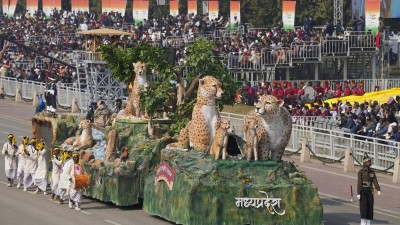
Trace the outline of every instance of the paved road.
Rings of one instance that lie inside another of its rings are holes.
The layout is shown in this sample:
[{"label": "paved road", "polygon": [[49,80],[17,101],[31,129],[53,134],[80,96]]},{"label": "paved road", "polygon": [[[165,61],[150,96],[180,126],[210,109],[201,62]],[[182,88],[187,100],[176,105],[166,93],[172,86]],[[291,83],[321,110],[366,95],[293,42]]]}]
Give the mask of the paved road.
[{"label": "paved road", "polygon": [[[61,205],[49,200],[49,196],[33,194],[33,189],[26,193],[15,188],[9,188],[5,186],[6,179],[3,171],[4,161],[0,157],[0,225],[19,225],[24,224],[63,225],[76,224],[89,225],[93,224],[118,225],[169,225],[174,224],[157,217],[151,216],[138,207],[116,207],[112,205],[87,198],[83,199],[82,208],[80,212],[68,209],[67,204]],[[317,162],[300,165],[300,169],[306,172],[307,176],[318,186],[324,209],[324,225],[355,225],[360,223],[358,201],[350,202],[350,184],[355,188],[356,178],[355,173],[343,174],[339,165],[323,165]],[[31,135],[31,126],[30,121],[33,110],[32,105],[17,103],[6,100],[0,100],[0,144],[3,144],[9,132],[14,133],[20,141],[22,136]],[[390,176],[379,173],[378,177],[382,187],[383,194],[377,198],[374,224],[386,225],[391,224],[396,225],[400,224],[400,185],[391,183]],[[298,156],[292,156],[286,160],[298,162]]]}]

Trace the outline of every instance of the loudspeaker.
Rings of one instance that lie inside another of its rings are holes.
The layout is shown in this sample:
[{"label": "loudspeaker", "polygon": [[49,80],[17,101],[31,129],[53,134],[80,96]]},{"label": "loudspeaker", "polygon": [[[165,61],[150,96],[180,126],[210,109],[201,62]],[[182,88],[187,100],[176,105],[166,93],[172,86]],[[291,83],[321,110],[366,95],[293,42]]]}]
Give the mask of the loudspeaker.
[{"label": "loudspeaker", "polygon": [[166,47],[166,49],[168,57],[168,61],[174,65],[176,64],[176,48],[174,47]]}]

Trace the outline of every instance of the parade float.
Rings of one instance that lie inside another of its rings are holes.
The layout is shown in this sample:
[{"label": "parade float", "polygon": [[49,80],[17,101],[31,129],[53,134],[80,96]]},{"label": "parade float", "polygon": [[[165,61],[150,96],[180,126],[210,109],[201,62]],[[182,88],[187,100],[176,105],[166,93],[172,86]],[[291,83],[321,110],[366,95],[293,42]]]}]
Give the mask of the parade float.
[{"label": "parade float", "polygon": [[[96,127],[75,115],[60,115],[56,118],[47,116],[46,113],[35,115],[32,121],[34,136],[43,137],[52,143],[80,150],[85,169],[90,175],[90,187],[84,192],[86,196],[124,206],[136,204],[143,198],[143,209],[149,213],[179,224],[201,225],[218,224],[300,224],[321,225],[323,212],[317,188],[294,163],[282,161],[282,155],[290,137],[291,129],[290,117],[283,107],[283,102],[269,95],[262,99],[254,110],[247,115],[243,125],[245,132],[244,139],[233,133],[230,123],[219,115],[222,104],[233,103],[237,86],[220,63],[212,60],[212,45],[201,39],[188,49],[187,64],[197,68],[190,71],[187,76],[188,88],[183,88],[181,77],[175,77],[178,81],[174,107],[167,103],[171,98],[170,82],[161,82],[156,85],[138,80],[139,74],[146,74],[146,70],[139,72],[143,65],[152,67],[162,74],[174,74],[178,70],[170,69],[162,60],[149,57],[128,57],[124,59],[133,65],[129,68],[137,74],[132,79],[132,89],[126,107],[116,118],[112,125],[101,128]],[[122,68],[117,66],[113,69],[129,71],[128,67]],[[120,51],[109,48],[103,52],[107,57],[107,51]],[[114,64],[106,59],[111,68]],[[172,78],[165,75],[164,79]]]}]

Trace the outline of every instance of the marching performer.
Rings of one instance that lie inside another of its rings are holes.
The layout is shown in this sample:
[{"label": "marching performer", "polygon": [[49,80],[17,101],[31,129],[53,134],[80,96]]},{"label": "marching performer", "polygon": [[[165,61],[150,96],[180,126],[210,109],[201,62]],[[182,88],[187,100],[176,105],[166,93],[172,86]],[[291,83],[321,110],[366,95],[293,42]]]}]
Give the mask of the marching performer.
[{"label": "marching performer", "polygon": [[62,168],[62,164],[60,152],[60,148],[58,147],[54,147],[53,150],[52,165],[52,175],[51,188],[52,194],[51,199],[53,199],[57,201],[59,200],[59,191],[58,186],[61,172]]},{"label": "marching performer", "polygon": [[59,197],[59,203],[62,204],[63,204],[65,195],[66,194],[68,190],[70,185],[69,181],[70,177],[70,173],[73,167],[73,162],[71,159],[71,152],[69,151],[65,151],[63,157],[62,162],[63,164],[62,168],[58,185]]},{"label": "marching performer", "polygon": [[363,160],[363,168],[358,172],[357,191],[357,197],[360,201],[360,205],[361,225],[370,225],[373,218],[374,197],[373,194],[373,184],[377,191],[378,195],[381,195],[380,187],[378,183],[377,178],[374,171],[371,167],[371,160],[365,152]]},{"label": "marching performer", "polygon": [[46,153],[45,144],[44,142],[40,142],[37,146],[37,150],[36,154],[37,160],[37,166],[34,177],[35,178],[34,182],[37,187],[36,192],[35,190],[36,195],[39,191],[39,190],[43,191],[43,195],[47,195],[46,189],[47,187],[47,174],[48,170],[47,167],[47,163],[45,155]]},{"label": "marching performer", "polygon": [[81,164],[80,165],[79,153],[75,152],[72,157],[73,159],[73,168],[70,173],[70,177],[69,181],[71,182],[70,196],[69,203],[69,208],[71,208],[72,210],[73,204],[74,202],[75,204],[75,210],[81,210],[80,205],[81,200],[82,196],[82,189],[76,189],[75,185],[76,185],[75,175],[81,175],[85,173]]},{"label": "marching performer", "polygon": [[26,137],[26,136],[22,138],[22,144],[19,146],[17,154],[18,156],[17,179],[18,179],[17,189],[18,187],[19,189],[22,183],[23,185],[24,173],[27,157],[27,149],[29,141],[29,137]]},{"label": "marching performer", "polygon": [[27,191],[27,188],[31,186],[34,182],[35,173],[37,166],[37,151],[36,146],[37,142],[36,138],[32,138],[30,142],[30,145],[28,145],[27,150],[27,156],[25,164],[24,175],[23,186],[24,184],[24,191]]},{"label": "marching performer", "polygon": [[17,165],[17,155],[18,147],[16,146],[16,142],[15,138],[13,134],[8,134],[8,142],[3,145],[2,154],[6,156],[4,156],[5,162],[5,173],[8,179],[8,182],[7,187],[11,187],[13,184],[16,177]]}]

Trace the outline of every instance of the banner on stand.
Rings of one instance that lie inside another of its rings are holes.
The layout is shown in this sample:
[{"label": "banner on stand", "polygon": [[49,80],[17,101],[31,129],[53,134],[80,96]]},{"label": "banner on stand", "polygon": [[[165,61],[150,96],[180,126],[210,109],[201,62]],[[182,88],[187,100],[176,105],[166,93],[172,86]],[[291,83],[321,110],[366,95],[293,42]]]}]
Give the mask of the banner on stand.
[{"label": "banner on stand", "polygon": [[32,15],[37,11],[38,7],[38,0],[27,0],[26,2],[27,6],[26,4],[26,9],[28,12],[29,13]]},{"label": "banner on stand", "polygon": [[179,14],[179,1],[177,0],[170,0],[170,15],[174,16],[178,16]]},{"label": "banner on stand", "polygon": [[110,6],[109,4],[110,9],[109,10],[113,12],[117,12],[121,14],[123,16],[125,16],[127,1],[125,0],[110,0]]},{"label": "banner on stand", "polygon": [[145,0],[133,0],[133,16],[136,25],[140,23],[143,23],[144,19],[148,19],[148,13],[149,5],[149,1]]},{"label": "banner on stand", "polygon": [[240,24],[241,19],[240,16],[240,2],[238,1],[231,1],[230,4],[230,28],[231,30],[238,29],[238,27]]},{"label": "banner on stand", "polygon": [[2,0],[2,4],[3,14],[5,13],[7,16],[12,17],[14,16],[16,7],[18,0]]},{"label": "banner on stand", "polygon": [[207,1],[202,1],[202,14],[206,14],[209,13],[209,2]]},{"label": "banner on stand", "polygon": [[208,7],[209,19],[212,20],[218,19],[219,9],[218,1],[208,1]]},{"label": "banner on stand", "polygon": [[282,4],[282,18],[283,26],[284,30],[294,30],[295,15],[296,1],[283,1]]},{"label": "banner on stand", "polygon": [[198,14],[197,11],[197,0],[188,0],[188,14],[192,14],[196,15]]},{"label": "banner on stand", "polygon": [[79,12],[77,11],[85,12],[89,12],[89,0],[71,0],[71,7],[72,11]]},{"label": "banner on stand", "polygon": [[372,30],[370,31],[374,34],[376,34],[377,33],[379,24],[380,10],[380,0],[366,0],[365,9],[365,27],[366,31]]},{"label": "banner on stand", "polygon": [[43,7],[43,11],[47,18],[49,18],[52,14],[53,16],[53,11],[54,9],[61,10],[61,0],[42,0]]}]

